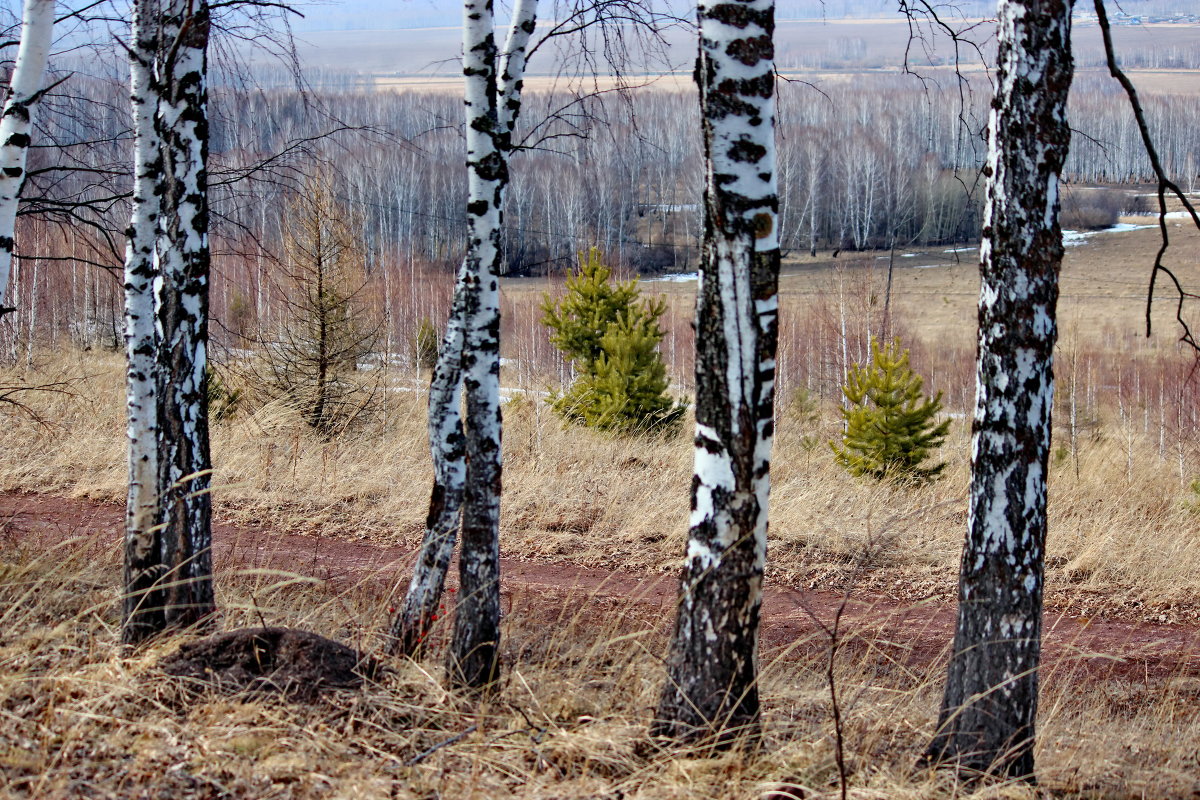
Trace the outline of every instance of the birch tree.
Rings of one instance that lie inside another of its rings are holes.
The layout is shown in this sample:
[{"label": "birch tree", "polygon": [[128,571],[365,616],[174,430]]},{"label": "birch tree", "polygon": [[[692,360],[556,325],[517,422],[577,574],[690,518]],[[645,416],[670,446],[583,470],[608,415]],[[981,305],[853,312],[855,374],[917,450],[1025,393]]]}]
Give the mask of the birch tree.
[{"label": "birch tree", "polygon": [[1059,178],[1069,148],[1067,98],[1073,71],[1070,43],[1071,0],[999,0],[998,45],[986,167],[987,194],[981,250],[981,289],[968,527],[961,566],[956,631],[938,729],[925,757],[932,763],[953,765],[969,771],[1031,777],[1038,689],[1046,512],[1046,471],[1050,442],[1058,278],[1063,251],[1059,222]]},{"label": "birch tree", "polygon": [[31,139],[34,111],[45,91],[43,84],[53,33],[56,6],[54,0],[24,0],[20,41],[0,121],[0,317],[16,309],[2,306],[8,287],[15,244],[15,224],[21,192],[26,180],[26,161]]},{"label": "birch tree", "polygon": [[[463,39],[468,184],[467,249],[430,395],[429,424],[435,479],[424,541],[403,608],[392,627],[397,648],[412,654],[422,643],[437,608],[454,543],[458,514],[461,507],[460,593],[446,669],[451,683],[474,687],[490,684],[499,676],[499,504],[502,472],[499,367],[501,225],[513,128],[519,113],[526,50],[536,25],[536,0],[518,0],[503,53],[496,51],[492,0],[467,0],[464,4]],[[466,424],[459,418],[460,384],[466,400]]]},{"label": "birch tree", "polygon": [[696,433],[689,536],[676,624],[668,658],[668,673],[651,729],[652,735],[724,743],[743,733],[756,734],[760,717],[757,678],[758,631],[765,560],[777,331],[777,289],[780,258],[777,230],[773,0],[704,0],[699,4],[700,50],[697,69],[706,159],[705,220],[696,316]]},{"label": "birch tree", "polygon": [[439,605],[446,575],[456,542],[466,476],[465,443],[461,414],[461,361],[464,331],[464,306],[466,298],[466,263],[457,282],[448,321],[429,389],[427,430],[434,467],[434,481],[422,544],[403,606],[392,623],[392,651],[412,656],[420,654]]},{"label": "birch tree", "polygon": [[206,385],[210,253],[208,235],[207,165],[209,133],[207,115],[207,48],[211,21],[206,0],[165,0],[161,20],[161,60],[158,79],[159,101],[155,125],[162,144],[161,213],[157,239],[159,274],[156,300],[158,429],[157,442],[162,564],[166,571],[163,581],[163,605],[166,625],[187,625],[205,618],[215,609],[211,579],[211,533],[210,464]]},{"label": "birch tree", "polygon": [[153,284],[157,274],[156,242],[160,205],[158,183],[162,168],[162,147],[155,120],[158,109],[155,73],[158,49],[159,0],[136,0],[133,6],[131,38],[129,48],[135,155],[132,217],[128,231],[124,279],[128,461],[124,615],[123,638],[128,644],[140,641],[163,627],[162,595],[157,583],[162,576],[160,542],[157,527],[159,502],[157,437],[155,308]]}]

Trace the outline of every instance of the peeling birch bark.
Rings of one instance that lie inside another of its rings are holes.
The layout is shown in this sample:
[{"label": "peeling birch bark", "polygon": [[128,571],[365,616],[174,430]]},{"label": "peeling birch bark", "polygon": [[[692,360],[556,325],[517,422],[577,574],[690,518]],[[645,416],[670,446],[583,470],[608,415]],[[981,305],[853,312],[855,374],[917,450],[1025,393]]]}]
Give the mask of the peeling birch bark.
[{"label": "peeling birch bark", "polygon": [[156,586],[163,575],[158,522],[156,352],[154,283],[157,276],[156,241],[160,204],[157,189],[162,169],[161,142],[155,124],[158,97],[154,75],[157,51],[158,0],[136,0],[133,7],[131,44],[128,49],[131,74],[131,93],[135,138],[133,208],[127,238],[124,279],[128,461],[128,484],[125,549],[125,594],[123,604],[123,640],[131,645],[164,628],[162,591]]},{"label": "peeling birch bark", "polygon": [[1050,442],[1058,278],[1063,251],[1059,222],[1058,181],[1070,144],[1066,102],[1073,72],[1070,45],[1071,0],[999,0],[998,46],[986,168],[987,194],[981,252],[981,291],[969,517],[960,575],[957,626],[937,732],[925,757],[930,763],[952,765],[969,772],[1032,778],[1042,611],[1044,545],[1046,529],[1046,471]]},{"label": "peeling birch bark", "polygon": [[167,0],[162,15],[162,59],[159,77],[161,92],[157,123],[163,154],[161,213],[158,241],[159,274],[157,292],[159,487],[162,561],[167,572],[164,578],[164,612],[168,626],[190,625],[211,616],[215,609],[211,576],[211,535],[210,462],[206,388],[208,305],[210,259],[208,235],[207,164],[209,131],[207,116],[207,50],[210,22],[206,1]]},{"label": "peeling birch bark", "polygon": [[25,167],[31,139],[33,114],[43,92],[43,82],[52,39],[55,16],[55,0],[24,0],[21,36],[0,122],[0,317],[17,309],[1,305],[8,290],[15,243],[15,225],[20,195],[26,179]]},{"label": "peeling birch bark", "polygon": [[700,52],[697,67],[706,157],[705,227],[696,315],[696,428],[689,539],[682,577],[678,616],[668,658],[667,676],[650,734],[680,740],[729,744],[744,735],[756,736],[760,717],[757,678],[758,631],[766,547],[777,332],[777,291],[780,256],[778,241],[773,43],[774,0],[705,0],[699,4]]}]

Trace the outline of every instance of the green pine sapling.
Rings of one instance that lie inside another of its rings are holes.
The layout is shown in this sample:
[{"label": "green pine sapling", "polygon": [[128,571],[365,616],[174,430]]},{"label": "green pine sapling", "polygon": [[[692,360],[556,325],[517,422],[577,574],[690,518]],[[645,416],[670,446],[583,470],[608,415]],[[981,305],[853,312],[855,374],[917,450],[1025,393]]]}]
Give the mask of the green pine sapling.
[{"label": "green pine sapling", "polygon": [[846,424],[841,445],[830,443],[838,464],[854,475],[902,483],[925,483],[935,480],[945,467],[944,463],[925,465],[934,450],[944,442],[950,423],[948,419],[938,423],[934,420],[942,409],[941,393],[930,399],[923,392],[923,379],[910,368],[908,349],[902,349],[898,340],[880,347],[871,343],[871,358],[865,366],[857,365],[852,368],[843,389],[848,405],[841,410]]}]

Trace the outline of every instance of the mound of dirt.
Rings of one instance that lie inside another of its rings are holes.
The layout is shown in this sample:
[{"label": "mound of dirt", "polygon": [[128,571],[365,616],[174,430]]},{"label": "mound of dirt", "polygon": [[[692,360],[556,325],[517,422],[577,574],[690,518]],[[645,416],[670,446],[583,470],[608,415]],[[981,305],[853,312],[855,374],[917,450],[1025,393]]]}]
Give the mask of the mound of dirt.
[{"label": "mound of dirt", "polygon": [[325,690],[355,688],[379,672],[380,667],[374,659],[340,643],[307,631],[277,627],[235,629],[185,644],[176,652],[160,661],[159,666],[168,674],[204,683],[226,692],[277,692],[296,700],[308,700]]}]

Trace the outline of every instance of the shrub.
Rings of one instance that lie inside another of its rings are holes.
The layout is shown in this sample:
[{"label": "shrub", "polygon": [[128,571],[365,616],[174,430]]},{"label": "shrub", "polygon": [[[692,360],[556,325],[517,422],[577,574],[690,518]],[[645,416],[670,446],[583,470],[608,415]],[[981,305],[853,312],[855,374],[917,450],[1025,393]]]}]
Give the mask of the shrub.
[{"label": "shrub", "polygon": [[1064,229],[1085,230],[1095,230],[1107,228],[1117,223],[1127,203],[1125,194],[1122,190],[1101,188],[1072,187],[1062,193],[1060,223]]},{"label": "shrub", "polygon": [[579,376],[566,393],[551,400],[553,409],[567,420],[591,427],[623,433],[662,433],[676,429],[687,405],[675,402],[667,392],[669,382],[658,347],[664,334],[657,322],[666,309],[663,300],[641,302],[636,281],[610,282],[611,270],[604,265],[599,251],[594,248],[581,261],[579,270],[567,280],[567,295],[556,305],[547,294],[542,297],[543,323],[552,330],[551,341],[571,361]]},{"label": "shrub", "polygon": [[837,462],[851,474],[902,483],[921,483],[933,481],[945,467],[944,463],[923,466],[933,451],[944,442],[951,420],[935,424],[934,418],[942,409],[941,392],[931,399],[923,394],[923,379],[910,369],[908,351],[901,348],[898,339],[880,348],[872,343],[872,354],[867,366],[857,365],[852,369],[842,390],[850,405],[841,410],[846,424],[841,446],[830,443]]},{"label": "shrub", "polygon": [[242,388],[230,385],[214,368],[210,362],[206,367],[205,376],[205,387],[208,400],[209,418],[215,421],[225,421],[234,417],[238,412],[242,399]]},{"label": "shrub", "polygon": [[419,370],[431,373],[436,366],[439,354],[439,336],[436,328],[427,316],[420,320],[413,338],[413,344],[414,362]]}]

